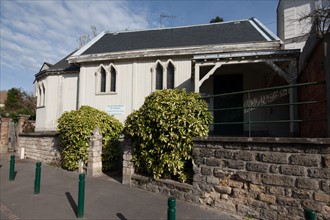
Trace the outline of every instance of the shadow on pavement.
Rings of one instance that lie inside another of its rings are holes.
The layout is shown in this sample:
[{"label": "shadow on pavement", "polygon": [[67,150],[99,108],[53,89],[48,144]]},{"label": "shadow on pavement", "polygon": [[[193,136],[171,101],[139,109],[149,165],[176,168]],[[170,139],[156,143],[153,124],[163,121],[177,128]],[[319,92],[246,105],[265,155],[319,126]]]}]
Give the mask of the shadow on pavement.
[{"label": "shadow on pavement", "polygon": [[118,213],[116,214],[119,219],[122,220],[128,220],[122,213]]},{"label": "shadow on pavement", "polygon": [[65,194],[71,206],[71,207],[73,210],[76,216],[77,216],[77,209],[78,209],[77,205],[72,196],[70,192],[66,192]]}]

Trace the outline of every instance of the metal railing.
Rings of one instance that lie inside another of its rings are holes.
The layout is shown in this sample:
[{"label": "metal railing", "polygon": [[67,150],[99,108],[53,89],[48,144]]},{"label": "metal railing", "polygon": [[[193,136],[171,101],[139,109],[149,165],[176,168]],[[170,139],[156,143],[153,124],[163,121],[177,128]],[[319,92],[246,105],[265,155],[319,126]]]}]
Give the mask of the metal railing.
[{"label": "metal railing", "polygon": [[[263,103],[259,104],[253,104],[252,99],[255,99],[256,97],[251,98],[251,94],[264,92],[275,91],[285,92],[286,90],[286,95],[289,95],[289,89],[298,88],[309,86],[314,86],[326,84],[324,80],[319,82],[312,82],[296,84],[280,86],[258,89],[249,90],[227,93],[214,95],[202,96],[202,99],[212,99],[220,97],[230,96],[237,95],[243,95],[243,102],[243,106],[230,107],[213,109],[208,109],[208,111],[214,112],[218,111],[239,110],[243,110],[243,121],[230,121],[214,123],[210,125],[233,125],[244,124],[242,125],[248,124],[248,134],[251,138],[251,125],[255,124],[278,123],[294,123],[309,122],[326,121],[326,119],[293,119],[271,120],[260,120],[254,121],[251,119],[251,115],[252,111],[256,109],[267,108],[275,108],[279,107],[305,105],[313,105],[326,102],[323,100],[310,100],[304,101],[290,102],[284,103],[268,104],[272,102],[264,104]],[[245,113],[247,113],[247,119],[244,120]]]}]

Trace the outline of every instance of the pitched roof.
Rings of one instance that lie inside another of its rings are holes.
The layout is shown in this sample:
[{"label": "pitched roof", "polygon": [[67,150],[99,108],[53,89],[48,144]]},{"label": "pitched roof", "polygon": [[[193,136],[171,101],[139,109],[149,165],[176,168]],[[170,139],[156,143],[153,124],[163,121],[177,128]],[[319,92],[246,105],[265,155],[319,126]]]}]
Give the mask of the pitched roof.
[{"label": "pitched roof", "polygon": [[78,50],[75,50],[65,57],[59,61],[55,64],[50,66],[50,68],[39,71],[35,76],[36,78],[44,73],[51,72],[68,71],[77,71],[79,70],[79,66],[76,64],[69,64],[67,60],[67,58],[77,51]]},{"label": "pitched roof", "polygon": [[255,42],[260,42],[275,41],[279,40],[275,35],[264,26],[255,18],[251,18],[251,19],[238,21],[226,22],[192,26],[171,28],[117,33],[106,33],[97,39],[91,44],[87,48],[83,48],[74,55],[82,55],[117,52],[125,51],[151,49],[162,48],[169,48],[198,46],[220,44],[229,44]]}]

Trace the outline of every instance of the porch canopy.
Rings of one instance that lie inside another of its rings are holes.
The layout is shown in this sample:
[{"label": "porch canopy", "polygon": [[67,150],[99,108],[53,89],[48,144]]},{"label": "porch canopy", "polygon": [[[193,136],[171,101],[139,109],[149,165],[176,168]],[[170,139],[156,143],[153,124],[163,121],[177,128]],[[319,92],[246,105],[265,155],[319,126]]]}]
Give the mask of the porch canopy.
[{"label": "porch canopy", "polygon": [[[296,50],[282,50],[260,51],[236,52],[223,53],[215,54],[199,54],[193,56],[194,68],[194,77],[195,92],[199,92],[201,86],[210,76],[214,74],[217,69],[224,65],[242,64],[249,63],[264,63],[271,67],[277,74],[283,78],[290,84],[295,83],[297,76],[297,59],[300,53],[300,49]],[[200,78],[200,66],[214,66],[204,77]]]},{"label": "porch canopy", "polygon": [[[228,70],[235,69],[236,73],[238,68],[240,74],[244,75],[246,71],[245,69],[252,66],[257,69],[258,74],[250,74],[249,77],[254,77],[253,80],[258,81],[257,75],[261,72],[266,77],[270,71],[273,76],[279,76],[278,78],[282,80],[282,85],[291,85],[296,84],[297,78],[297,61],[301,50],[279,50],[244,51],[240,52],[229,52],[213,54],[198,54],[193,56],[193,69],[194,91],[200,93],[204,93],[206,88],[208,90],[207,94],[217,95],[221,89],[215,87],[224,86],[222,83],[215,82],[216,76],[227,74]],[[290,122],[290,127],[288,130],[290,136],[294,136],[299,133],[299,127],[295,120],[298,119],[298,109],[296,105],[292,105],[291,103],[296,103],[298,100],[296,88],[288,88],[289,101],[290,104],[287,105],[289,119],[285,119]],[[248,135],[251,136],[250,121],[250,112],[247,117],[243,115],[242,130],[248,130]],[[234,83],[234,81],[230,81],[229,86],[238,88]],[[212,103],[209,103],[211,108],[218,109]],[[265,84],[263,88],[271,87],[271,84]],[[247,123],[249,124],[249,128],[244,127]],[[209,82],[211,76],[213,83],[213,84]],[[231,92],[239,92],[238,90],[228,91]],[[246,113],[244,110],[242,114]],[[223,117],[224,113],[220,116]],[[241,77],[242,80],[245,77]],[[211,89],[207,87],[213,87]],[[241,109],[244,109],[244,105]],[[236,124],[240,124],[237,121]]]}]

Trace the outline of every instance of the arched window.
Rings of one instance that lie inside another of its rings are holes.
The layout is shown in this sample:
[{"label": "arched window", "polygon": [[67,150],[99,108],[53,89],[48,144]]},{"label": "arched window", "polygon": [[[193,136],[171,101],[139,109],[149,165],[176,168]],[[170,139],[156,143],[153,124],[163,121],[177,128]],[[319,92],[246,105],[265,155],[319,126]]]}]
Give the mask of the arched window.
[{"label": "arched window", "polygon": [[170,61],[167,67],[167,89],[173,89],[174,87],[174,67],[172,63]]},{"label": "arched window", "polygon": [[111,65],[110,75],[111,73],[110,78],[111,76],[110,83],[110,92],[116,92],[116,73],[117,75],[115,68],[112,66]]},{"label": "arched window", "polygon": [[100,92],[106,92],[106,72],[104,68],[102,67],[101,66],[100,76],[101,74],[100,87]]},{"label": "arched window", "polygon": [[156,69],[156,90],[159,90],[163,89],[163,68],[158,62]]}]

